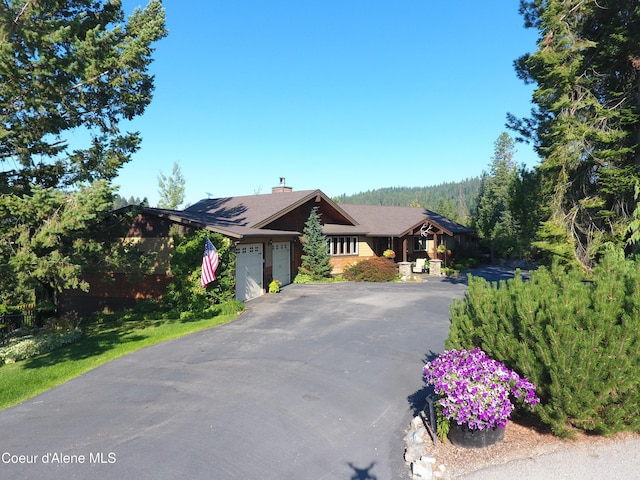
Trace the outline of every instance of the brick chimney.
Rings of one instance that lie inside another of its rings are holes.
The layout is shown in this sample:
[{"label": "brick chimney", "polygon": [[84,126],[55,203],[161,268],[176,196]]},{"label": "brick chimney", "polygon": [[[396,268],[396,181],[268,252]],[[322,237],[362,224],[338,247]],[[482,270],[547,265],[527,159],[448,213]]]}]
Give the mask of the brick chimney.
[{"label": "brick chimney", "polygon": [[272,187],[272,193],[287,193],[292,192],[292,187],[290,187],[286,186],[285,181],[285,177],[280,177],[280,184],[276,187]]}]

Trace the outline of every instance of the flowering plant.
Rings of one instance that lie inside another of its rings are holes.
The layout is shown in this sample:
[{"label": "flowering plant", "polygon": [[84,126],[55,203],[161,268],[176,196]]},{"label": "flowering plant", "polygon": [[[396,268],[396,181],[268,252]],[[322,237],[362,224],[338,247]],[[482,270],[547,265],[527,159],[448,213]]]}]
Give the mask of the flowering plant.
[{"label": "flowering plant", "polygon": [[395,258],[395,253],[392,249],[388,249],[384,251],[383,254],[384,257],[392,259]]},{"label": "flowering plant", "polygon": [[529,405],[532,409],[541,400],[535,395],[536,387],[531,382],[508,369],[501,363],[492,359],[481,349],[477,348],[473,350],[454,350],[446,351],[424,367],[426,383],[433,384],[436,394],[440,397],[438,401],[443,416],[454,421],[459,425],[466,424],[470,430],[480,430],[497,426],[504,428],[515,407],[511,400],[511,396],[521,403]]},{"label": "flowering plant", "polygon": [[273,279],[269,284],[268,291],[269,289],[269,293],[279,293],[281,285],[282,285],[281,281],[277,280],[278,279]]}]

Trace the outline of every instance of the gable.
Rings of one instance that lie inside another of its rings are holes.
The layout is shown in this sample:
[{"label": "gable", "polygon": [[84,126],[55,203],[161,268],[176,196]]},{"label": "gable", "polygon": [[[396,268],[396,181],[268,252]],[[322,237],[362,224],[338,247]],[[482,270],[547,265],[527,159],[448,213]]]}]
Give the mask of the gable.
[{"label": "gable", "polygon": [[300,235],[313,206],[318,206],[322,221],[344,225],[357,225],[356,221],[323,193],[319,189],[295,192],[289,191],[276,193],[202,200],[182,211],[155,209],[148,208],[146,211],[182,224],[217,232],[230,237],[239,239],[247,237],[264,236]]},{"label": "gable", "polygon": [[342,208],[352,216],[364,227],[368,230],[369,236],[380,237],[401,237],[408,234],[413,234],[416,228],[419,232],[420,227],[426,223],[432,224],[438,229],[449,235],[474,232],[472,230],[436,213],[421,207],[382,206],[370,205],[341,204]]}]

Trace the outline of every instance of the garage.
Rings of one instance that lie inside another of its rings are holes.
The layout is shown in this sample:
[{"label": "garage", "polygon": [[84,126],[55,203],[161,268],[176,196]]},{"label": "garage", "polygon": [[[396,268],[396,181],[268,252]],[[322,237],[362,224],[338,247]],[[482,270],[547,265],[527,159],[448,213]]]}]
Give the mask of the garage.
[{"label": "garage", "polygon": [[276,280],[280,281],[283,286],[291,283],[291,263],[290,254],[291,242],[274,242],[272,246],[273,277]]},{"label": "garage", "polygon": [[263,278],[263,246],[260,242],[255,244],[246,244],[238,246],[236,252],[236,298],[241,301],[246,301],[260,296],[264,293]]}]

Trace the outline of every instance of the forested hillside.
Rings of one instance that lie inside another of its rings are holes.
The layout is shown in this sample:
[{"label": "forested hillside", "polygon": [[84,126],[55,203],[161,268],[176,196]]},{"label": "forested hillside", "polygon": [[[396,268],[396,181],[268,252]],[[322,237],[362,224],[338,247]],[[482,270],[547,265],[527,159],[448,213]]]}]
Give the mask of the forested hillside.
[{"label": "forested hillside", "polygon": [[351,195],[344,194],[332,199],[338,203],[401,206],[420,206],[436,212],[463,224],[468,224],[471,216],[476,207],[481,184],[481,177],[476,177],[457,182],[450,182],[432,186],[414,187],[391,187],[371,190]]}]

